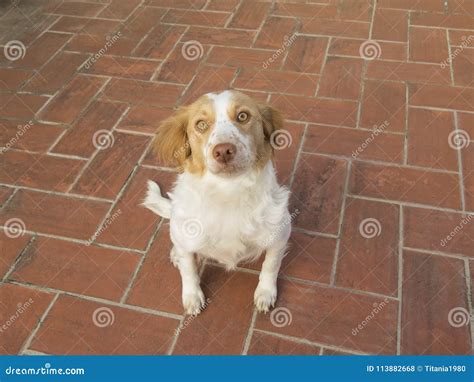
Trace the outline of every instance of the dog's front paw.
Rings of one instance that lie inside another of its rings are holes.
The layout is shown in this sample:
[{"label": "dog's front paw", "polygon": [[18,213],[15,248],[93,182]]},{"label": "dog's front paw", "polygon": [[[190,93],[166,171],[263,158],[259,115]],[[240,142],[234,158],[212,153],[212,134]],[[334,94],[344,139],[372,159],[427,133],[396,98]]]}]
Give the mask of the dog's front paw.
[{"label": "dog's front paw", "polygon": [[183,304],[185,311],[185,313],[191,315],[195,315],[199,314],[204,307],[205,303],[205,298],[202,291],[199,287],[198,289],[189,292],[183,293],[182,298]]},{"label": "dog's front paw", "polygon": [[259,312],[267,313],[271,307],[273,307],[276,301],[277,295],[277,290],[276,286],[270,288],[267,286],[263,287],[259,285],[255,291],[254,296],[254,303],[256,307]]}]

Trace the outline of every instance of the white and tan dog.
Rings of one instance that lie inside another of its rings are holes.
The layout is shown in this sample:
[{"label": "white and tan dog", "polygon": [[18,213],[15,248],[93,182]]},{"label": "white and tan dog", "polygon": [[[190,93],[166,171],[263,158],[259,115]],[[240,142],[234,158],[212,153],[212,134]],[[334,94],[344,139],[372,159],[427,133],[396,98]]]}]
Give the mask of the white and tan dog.
[{"label": "white and tan dog", "polygon": [[229,269],[235,268],[240,262],[254,260],[264,252],[266,253],[254,298],[255,305],[259,311],[266,312],[274,305],[277,295],[277,277],[291,229],[288,207],[289,191],[277,183],[273,161],[272,134],[281,129],[283,122],[280,113],[268,105],[259,103],[239,91],[229,90],[224,92],[206,94],[190,105],[179,109],[159,126],[154,144],[157,153],[164,162],[173,162],[182,170],[168,199],[161,196],[160,189],[156,183],[149,181],[148,192],[144,205],[155,213],[170,220],[171,239],[174,246],[171,251],[171,260],[179,269],[182,280],[182,301],[187,314],[198,314],[204,306],[205,299],[201,288],[195,254],[211,259],[223,264]]}]

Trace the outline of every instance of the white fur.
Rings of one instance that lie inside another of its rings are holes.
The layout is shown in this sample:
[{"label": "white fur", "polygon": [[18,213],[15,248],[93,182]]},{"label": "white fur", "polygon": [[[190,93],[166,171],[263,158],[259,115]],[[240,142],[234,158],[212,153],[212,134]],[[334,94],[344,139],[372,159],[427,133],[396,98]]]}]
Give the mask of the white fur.
[{"label": "white fur", "polygon": [[[230,177],[223,177],[208,171],[202,176],[186,173],[180,174],[168,199],[162,197],[158,186],[153,182],[148,182],[148,192],[144,205],[159,215],[170,218],[170,227],[171,239],[174,245],[171,254],[172,261],[179,268],[182,279],[182,295],[184,308],[188,314],[198,314],[204,306],[204,296],[200,287],[195,254],[208,258],[225,265],[228,270],[234,268],[241,262],[254,260],[266,251],[266,256],[263,264],[254,298],[255,305],[259,311],[267,312],[274,304],[277,296],[276,281],[291,229],[288,207],[289,191],[284,187],[278,185],[273,165],[270,160],[263,169],[257,170],[251,166],[241,174]],[[220,98],[214,95],[216,114],[227,130],[232,131],[225,109],[225,104],[230,99],[226,94]]]}]

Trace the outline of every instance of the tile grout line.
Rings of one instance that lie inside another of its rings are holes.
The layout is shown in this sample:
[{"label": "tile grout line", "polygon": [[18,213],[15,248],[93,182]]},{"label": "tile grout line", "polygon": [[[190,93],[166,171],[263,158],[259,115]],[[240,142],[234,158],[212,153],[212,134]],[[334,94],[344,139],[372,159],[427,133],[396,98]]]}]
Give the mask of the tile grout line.
[{"label": "tile grout line", "polygon": [[397,327],[397,355],[401,355],[401,333],[402,327],[401,323],[402,317],[402,312],[403,280],[403,260],[404,238],[404,221],[403,206],[399,206],[399,234],[398,267],[398,298],[399,302],[398,306]]},{"label": "tile grout line", "polygon": [[39,330],[40,326],[42,325],[46,318],[49,313],[59,297],[60,293],[56,293],[56,294],[42,315],[39,320],[36,326],[31,332],[26,340],[23,344],[18,353],[19,354],[23,354],[30,347],[33,340]]},{"label": "tile grout line", "polygon": [[249,350],[253,335],[254,331],[257,314],[257,310],[255,306],[254,305],[250,323],[247,334],[244,341],[243,349],[241,355],[248,355],[248,350]]},{"label": "tile grout line", "polygon": [[[460,196],[462,211],[466,212],[466,202],[465,197],[466,191],[464,181],[463,161],[462,158],[462,148],[455,148],[457,156],[458,164],[459,188],[460,186]],[[455,134],[460,133],[459,124],[459,117],[457,112],[453,112],[454,124],[454,128]]]},{"label": "tile grout line", "polygon": [[339,212],[339,217],[338,232],[335,251],[334,252],[334,257],[332,266],[331,270],[330,281],[330,286],[335,286],[336,280],[337,264],[339,260],[340,254],[340,248],[342,239],[343,231],[344,220],[346,207],[346,203],[349,196],[349,182],[351,174],[352,162],[351,160],[348,161],[346,177],[344,183],[344,189],[342,195],[342,199],[341,208]]},{"label": "tile grout line", "polygon": [[473,295],[474,292],[471,287],[472,283],[470,271],[470,262],[468,258],[464,259],[465,273],[465,277],[467,289],[467,304],[469,312],[470,322],[471,344],[471,349],[474,349],[474,307],[472,303]]},{"label": "tile grout line", "polygon": [[20,262],[22,258],[28,251],[33,244],[36,238],[36,235],[33,235],[15,259],[12,265],[0,281],[1,282],[6,282],[17,266]]}]

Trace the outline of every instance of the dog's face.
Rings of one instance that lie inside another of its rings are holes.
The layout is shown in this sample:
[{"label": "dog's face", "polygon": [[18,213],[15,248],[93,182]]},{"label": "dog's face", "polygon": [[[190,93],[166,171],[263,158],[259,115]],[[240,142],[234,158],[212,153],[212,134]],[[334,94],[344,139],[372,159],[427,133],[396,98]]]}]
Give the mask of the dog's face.
[{"label": "dog's face", "polygon": [[155,150],[164,162],[176,164],[185,171],[199,174],[203,174],[207,171],[219,176],[232,176],[244,173],[250,169],[262,167],[270,160],[273,152],[270,142],[270,137],[273,131],[282,128],[283,121],[280,113],[268,105],[260,103],[240,92],[231,90],[218,93],[208,93],[189,106],[182,107],[172,116],[166,120],[159,126],[155,140]]}]

